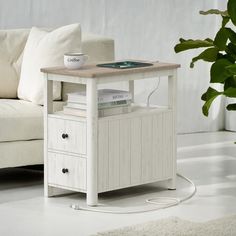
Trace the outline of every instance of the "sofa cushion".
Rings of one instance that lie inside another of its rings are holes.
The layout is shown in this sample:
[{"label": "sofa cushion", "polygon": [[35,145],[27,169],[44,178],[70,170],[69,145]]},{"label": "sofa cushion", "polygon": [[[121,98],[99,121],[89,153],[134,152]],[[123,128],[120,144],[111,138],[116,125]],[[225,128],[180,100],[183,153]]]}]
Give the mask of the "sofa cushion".
[{"label": "sofa cushion", "polygon": [[36,105],[31,102],[21,100],[13,99],[0,99],[0,138],[0,142],[9,141],[24,140],[39,139],[43,139],[43,107]]},{"label": "sofa cushion", "polygon": [[[21,141],[39,139],[43,139],[43,106],[37,105],[31,102],[22,100],[14,99],[0,99],[0,142],[11,141]],[[53,104],[53,108],[54,112],[59,111],[63,109],[63,106],[67,103],[60,101],[55,101]]]},{"label": "sofa cushion", "polygon": [[[81,52],[81,33],[80,24],[73,24],[61,27],[52,31],[40,29],[35,27],[32,28],[27,41],[24,51],[23,59],[22,63],[20,80],[18,90],[18,97],[21,99],[30,101],[36,104],[43,104],[43,92],[44,82],[43,75],[40,71],[40,68],[44,67],[57,66],[63,66],[63,57],[64,53],[69,52]],[[61,99],[61,82],[55,82],[53,89],[53,97],[55,101]]]},{"label": "sofa cushion", "polygon": [[15,29],[13,30],[0,30],[0,98],[17,98],[17,88],[18,86],[20,69],[22,56],[25,45],[30,30],[22,29]]}]

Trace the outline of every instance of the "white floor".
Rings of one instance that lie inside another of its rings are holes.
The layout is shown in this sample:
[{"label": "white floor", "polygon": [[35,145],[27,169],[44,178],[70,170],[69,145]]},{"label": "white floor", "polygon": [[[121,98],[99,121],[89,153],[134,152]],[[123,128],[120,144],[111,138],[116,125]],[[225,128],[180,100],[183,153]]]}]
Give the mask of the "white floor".
[{"label": "white floor", "polygon": [[[94,234],[97,232],[116,228],[124,226],[172,216],[177,216],[187,220],[200,221],[204,221],[217,218],[236,213],[236,147],[233,143],[236,139],[236,133],[217,132],[219,133],[206,133],[186,135],[180,135],[178,145],[178,171],[191,178],[197,185],[198,191],[195,197],[188,201],[178,206],[162,210],[139,214],[125,215],[116,215],[72,210],[69,206],[72,203],[79,203],[83,205],[85,200],[85,194],[74,194],[61,197],[46,199],[43,196],[43,173],[19,169],[6,169],[0,171],[0,235],[5,236],[38,236],[55,235],[82,236]],[[185,196],[190,190],[187,184],[178,178],[178,191],[167,191],[162,188],[160,184],[154,184],[121,190],[103,194],[100,197],[100,202],[119,209],[139,209],[145,207],[144,199],[151,196]]]}]

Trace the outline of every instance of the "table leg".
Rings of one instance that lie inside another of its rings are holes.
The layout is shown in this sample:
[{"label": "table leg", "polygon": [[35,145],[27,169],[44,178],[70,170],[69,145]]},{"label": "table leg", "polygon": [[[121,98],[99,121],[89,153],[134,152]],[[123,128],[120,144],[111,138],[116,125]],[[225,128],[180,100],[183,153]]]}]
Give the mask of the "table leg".
[{"label": "table leg", "polygon": [[47,153],[48,155],[47,140],[48,136],[47,134],[48,118],[48,114],[53,113],[53,81],[48,80],[48,76],[49,75],[45,74],[44,91],[44,196],[47,197],[53,196],[53,194],[52,187],[48,186],[48,172],[47,170],[48,166],[48,162]]},{"label": "table leg", "polygon": [[173,161],[172,180],[171,178],[168,182],[168,188],[171,189],[176,189],[176,182],[177,162],[177,140],[176,123],[177,118],[176,120],[177,113],[176,115],[177,99],[177,70],[174,70],[172,75],[168,77],[168,106],[172,111],[172,123],[173,129],[172,127],[173,133],[173,140],[172,155]]},{"label": "table leg", "polygon": [[132,97],[131,101],[132,101],[133,104],[134,100],[134,80],[130,80],[129,83],[129,92],[131,93]]},{"label": "table leg", "polygon": [[88,79],[86,88],[87,106],[87,205],[92,206],[96,206],[98,201],[98,196],[97,183],[98,179],[97,166],[97,140],[98,116],[97,93],[97,87],[96,80],[94,79]]}]

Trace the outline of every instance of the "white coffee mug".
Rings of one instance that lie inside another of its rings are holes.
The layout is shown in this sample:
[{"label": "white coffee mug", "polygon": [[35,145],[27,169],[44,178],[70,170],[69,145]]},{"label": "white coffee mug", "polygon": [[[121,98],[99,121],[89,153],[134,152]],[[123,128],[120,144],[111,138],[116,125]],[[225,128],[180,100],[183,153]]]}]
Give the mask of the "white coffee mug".
[{"label": "white coffee mug", "polygon": [[79,69],[82,65],[86,64],[85,63],[88,59],[88,55],[81,53],[65,53],[64,56],[64,63],[65,67],[67,67],[69,69]]}]

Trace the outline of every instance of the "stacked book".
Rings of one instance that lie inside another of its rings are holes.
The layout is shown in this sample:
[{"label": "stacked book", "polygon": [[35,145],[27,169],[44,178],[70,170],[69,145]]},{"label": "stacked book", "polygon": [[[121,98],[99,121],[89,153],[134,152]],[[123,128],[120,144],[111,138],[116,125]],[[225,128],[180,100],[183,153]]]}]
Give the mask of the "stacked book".
[{"label": "stacked book", "polygon": [[[121,114],[127,113],[131,111],[131,100],[132,96],[129,92],[121,90],[107,89],[102,89],[98,90],[98,117],[102,117]],[[63,109],[64,114],[86,117],[87,113],[86,91],[81,91],[83,92],[68,93],[68,99],[67,104]]]}]

